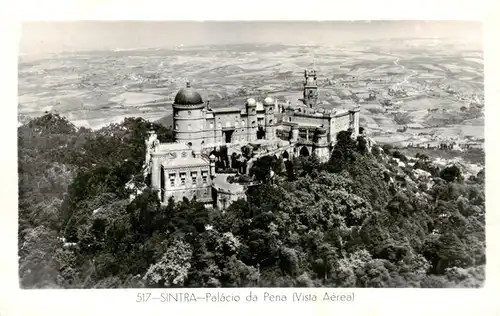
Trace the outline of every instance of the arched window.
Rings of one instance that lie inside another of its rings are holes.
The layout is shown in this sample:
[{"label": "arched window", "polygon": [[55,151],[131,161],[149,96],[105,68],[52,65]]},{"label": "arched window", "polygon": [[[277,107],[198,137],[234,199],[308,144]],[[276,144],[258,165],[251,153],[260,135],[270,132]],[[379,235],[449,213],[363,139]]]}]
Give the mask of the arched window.
[{"label": "arched window", "polygon": [[256,122],[254,121],[252,121],[251,125],[252,123],[252,127],[255,127],[256,126]]},{"label": "arched window", "polygon": [[300,150],[300,155],[305,157],[310,156],[309,150],[308,150],[306,146],[303,146]]},{"label": "arched window", "polygon": [[273,124],[273,120],[269,120],[269,124]]}]

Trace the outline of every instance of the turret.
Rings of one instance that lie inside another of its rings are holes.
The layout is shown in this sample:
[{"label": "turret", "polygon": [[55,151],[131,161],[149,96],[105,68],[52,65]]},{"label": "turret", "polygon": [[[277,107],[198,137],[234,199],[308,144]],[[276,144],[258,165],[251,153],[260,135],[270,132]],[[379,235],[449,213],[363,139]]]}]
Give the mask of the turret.
[{"label": "turret", "polygon": [[291,128],[291,143],[297,143],[299,139],[299,130],[297,125],[295,123]]},{"label": "turret", "polygon": [[246,106],[247,116],[247,141],[252,142],[256,140],[257,136],[257,120],[256,103],[255,99],[251,98],[248,98],[245,105]]},{"label": "turret", "polygon": [[314,137],[313,152],[316,157],[318,157],[321,162],[325,162],[328,161],[329,157],[329,147],[327,137],[327,133],[326,129],[322,128],[317,128],[319,129],[316,129]]},{"label": "turret", "polygon": [[352,130],[352,138],[356,139],[359,134],[359,113],[360,109],[359,106],[354,109],[350,110],[349,109],[350,117],[350,127]]},{"label": "turret", "polygon": [[267,140],[271,140],[275,139],[275,125],[274,112],[276,107],[276,103],[274,99],[270,97],[266,97],[263,103],[263,104],[265,111],[265,136]]},{"label": "turret", "polygon": [[213,154],[212,153],[209,157],[210,161],[210,175],[212,179],[215,178],[216,173],[215,170],[216,156]]}]

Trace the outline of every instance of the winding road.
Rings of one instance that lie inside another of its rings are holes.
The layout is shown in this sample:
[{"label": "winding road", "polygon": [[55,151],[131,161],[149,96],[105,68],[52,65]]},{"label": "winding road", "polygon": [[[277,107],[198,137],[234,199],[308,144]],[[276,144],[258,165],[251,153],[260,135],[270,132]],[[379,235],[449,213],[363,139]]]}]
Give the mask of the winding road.
[{"label": "winding road", "polygon": [[[413,73],[409,75],[405,76],[403,81],[399,83],[394,85],[394,86],[398,86],[403,84],[407,84],[409,79],[414,76],[418,74],[417,73],[415,70],[411,70]],[[396,57],[396,60],[394,62],[395,65],[404,68],[402,69],[406,69],[403,65],[399,64],[400,58],[398,57]]]}]

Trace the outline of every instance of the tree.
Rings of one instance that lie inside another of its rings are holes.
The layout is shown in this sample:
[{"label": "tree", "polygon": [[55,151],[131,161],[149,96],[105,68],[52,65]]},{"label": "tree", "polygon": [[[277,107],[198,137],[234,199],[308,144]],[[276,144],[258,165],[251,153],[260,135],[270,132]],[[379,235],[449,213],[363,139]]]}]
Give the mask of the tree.
[{"label": "tree", "polygon": [[255,176],[256,181],[261,181],[265,183],[267,183],[269,180],[270,171],[276,168],[277,162],[275,157],[273,156],[265,156],[256,160],[250,169],[249,174]]},{"label": "tree", "polygon": [[58,240],[55,234],[43,226],[38,226],[28,232],[21,246],[20,251],[21,262],[19,268],[21,283],[21,287],[28,288],[34,287],[38,288],[53,287],[58,285],[57,279],[59,267],[54,257],[58,248],[62,247],[62,242]]},{"label": "tree", "polygon": [[171,246],[169,246],[160,261],[150,266],[143,279],[151,286],[170,287],[182,287],[187,278],[187,276],[190,266],[190,262],[192,255],[192,251],[190,245],[180,240],[174,240]]},{"label": "tree", "polygon": [[458,180],[461,176],[461,172],[459,168],[455,165],[453,165],[443,169],[440,174],[440,177],[446,181],[448,182],[452,182]]}]

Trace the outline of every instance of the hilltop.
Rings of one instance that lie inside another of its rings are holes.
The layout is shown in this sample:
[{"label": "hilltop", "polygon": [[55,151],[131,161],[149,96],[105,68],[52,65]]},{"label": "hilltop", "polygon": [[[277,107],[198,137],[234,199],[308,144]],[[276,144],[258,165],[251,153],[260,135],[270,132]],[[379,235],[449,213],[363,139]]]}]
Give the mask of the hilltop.
[{"label": "hilltop", "polygon": [[[474,174],[467,164],[446,163],[442,167],[425,154],[418,152],[412,157],[388,146],[368,148],[365,136],[352,140],[349,131],[340,132],[331,160],[323,165],[313,157],[285,161],[269,156],[257,160],[250,173],[263,184],[248,191],[247,200],[238,200],[224,212],[208,211],[197,201],[186,201],[160,206],[157,194],[144,186],[141,170],[145,150],[144,139],[152,127],[162,142],[173,141],[169,128],[138,118],[127,118],[122,124],[112,124],[96,131],[77,127],[61,115],[47,114],[19,127],[19,229],[20,279],[22,288],[212,287],[294,286],[305,287],[481,287],[484,281],[485,249],[485,219],[484,168]],[[143,188],[141,192],[128,190],[130,181]],[[271,167],[276,177],[269,177]]]}]

